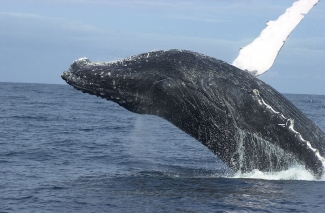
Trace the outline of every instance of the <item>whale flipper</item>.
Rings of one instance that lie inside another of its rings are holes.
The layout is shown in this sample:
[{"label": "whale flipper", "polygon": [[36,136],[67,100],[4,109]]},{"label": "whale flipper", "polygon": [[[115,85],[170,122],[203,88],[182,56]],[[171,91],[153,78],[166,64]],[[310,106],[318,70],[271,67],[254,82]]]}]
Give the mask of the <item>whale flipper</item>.
[{"label": "whale flipper", "polygon": [[267,22],[267,27],[261,32],[260,36],[256,38],[253,42],[246,46],[240,49],[238,57],[233,61],[232,65],[244,70],[251,72],[255,75],[260,75],[262,74],[271,68],[278,54],[285,42],[288,37],[293,30],[300,22],[304,17],[319,1],[320,0],[300,0],[292,4],[290,8],[275,21],[271,21]]}]

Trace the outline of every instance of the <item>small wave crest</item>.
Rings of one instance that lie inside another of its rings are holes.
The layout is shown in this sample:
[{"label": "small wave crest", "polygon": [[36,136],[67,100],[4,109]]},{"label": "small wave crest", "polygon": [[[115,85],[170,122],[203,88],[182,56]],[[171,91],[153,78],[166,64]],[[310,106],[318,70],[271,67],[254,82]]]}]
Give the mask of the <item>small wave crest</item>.
[{"label": "small wave crest", "polygon": [[232,178],[256,179],[273,180],[296,180],[317,181],[325,181],[325,177],[324,176],[320,179],[318,179],[311,173],[304,168],[304,166],[300,165],[296,165],[286,170],[274,172],[264,172],[257,170],[257,169],[247,173],[237,172]]}]

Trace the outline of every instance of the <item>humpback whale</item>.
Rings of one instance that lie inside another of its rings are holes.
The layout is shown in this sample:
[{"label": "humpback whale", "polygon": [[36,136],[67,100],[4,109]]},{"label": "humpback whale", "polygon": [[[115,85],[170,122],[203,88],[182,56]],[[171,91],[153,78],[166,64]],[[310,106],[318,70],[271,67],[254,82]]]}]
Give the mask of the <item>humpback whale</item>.
[{"label": "humpback whale", "polygon": [[323,175],[325,162],[325,133],[282,95],[274,89],[248,72],[242,70],[223,61],[201,54],[185,50],[169,50],[165,51],[153,51],[108,63],[99,62],[95,63],[86,58],[82,58],[73,62],[68,71],[63,72],[61,78],[76,89],[115,102],[126,109],[134,113],[155,115],[167,120],[206,146],[234,171],[246,172],[256,169],[263,171],[277,171],[285,169],[297,163],[304,165],[306,169],[319,178]]}]

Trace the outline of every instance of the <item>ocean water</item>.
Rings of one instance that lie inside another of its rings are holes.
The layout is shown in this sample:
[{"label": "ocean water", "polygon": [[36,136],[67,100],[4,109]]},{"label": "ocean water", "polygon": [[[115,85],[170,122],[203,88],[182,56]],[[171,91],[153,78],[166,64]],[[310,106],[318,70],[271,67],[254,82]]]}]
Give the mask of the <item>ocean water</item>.
[{"label": "ocean water", "polygon": [[[11,83],[0,83],[0,212],[255,212],[325,212],[325,181],[316,180],[300,166],[285,171],[271,174],[254,171],[249,174],[234,174],[212,153],[204,146],[166,121],[154,116],[133,114],[114,103],[75,90],[69,85],[59,85]],[[291,101],[325,131],[325,96],[317,95],[298,95],[286,94],[285,96]]]}]

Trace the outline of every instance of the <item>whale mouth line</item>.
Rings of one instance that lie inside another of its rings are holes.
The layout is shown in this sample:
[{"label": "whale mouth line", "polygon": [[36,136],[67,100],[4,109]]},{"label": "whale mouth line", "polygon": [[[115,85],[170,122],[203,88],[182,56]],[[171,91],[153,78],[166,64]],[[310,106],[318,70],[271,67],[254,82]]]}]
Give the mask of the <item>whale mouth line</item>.
[{"label": "whale mouth line", "polygon": [[[82,81],[76,81],[74,74],[68,71],[62,74],[61,77],[64,80],[70,85],[74,87],[74,88],[83,92],[84,93],[90,93],[88,94],[99,96],[108,100],[111,100],[115,98],[108,98],[112,96],[112,95],[115,96],[118,94],[116,91],[107,89],[107,88],[104,89],[99,86],[99,85],[92,83],[87,82],[87,80],[86,79],[82,79]],[[99,87],[97,88],[93,89],[95,88],[93,87]]]},{"label": "whale mouth line", "polygon": [[100,85],[94,83],[90,83],[86,81],[88,80],[83,79],[83,82],[79,82],[74,79],[74,74],[68,71],[62,74],[61,77],[64,80],[70,85],[74,87],[75,89],[80,91],[84,93],[87,93],[91,95],[96,95],[94,96],[100,97],[109,101],[112,101],[120,105],[129,104],[135,101],[137,100],[132,97],[127,96],[121,97],[121,93],[116,90],[105,88],[100,87]]}]

